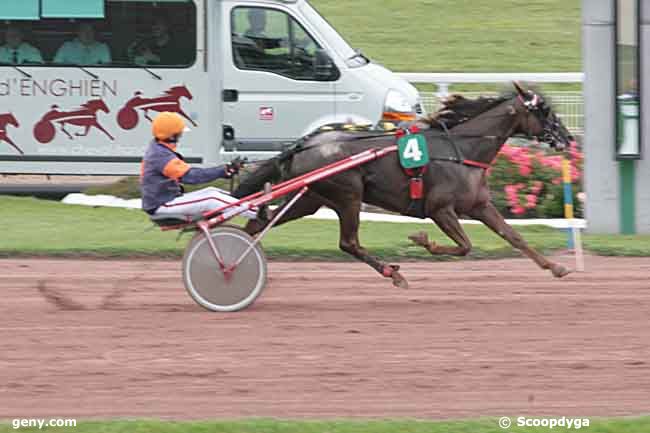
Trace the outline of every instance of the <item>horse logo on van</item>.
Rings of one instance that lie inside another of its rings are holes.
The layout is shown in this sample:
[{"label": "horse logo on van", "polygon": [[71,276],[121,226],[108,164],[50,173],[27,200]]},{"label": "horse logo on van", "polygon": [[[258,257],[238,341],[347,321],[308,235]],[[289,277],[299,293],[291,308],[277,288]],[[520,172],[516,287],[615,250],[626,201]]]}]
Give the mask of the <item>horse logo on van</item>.
[{"label": "horse logo on van", "polygon": [[139,121],[139,116],[136,109],[142,110],[145,118],[150,121],[153,121],[149,115],[149,111],[162,112],[174,112],[179,114],[190,122],[194,127],[196,124],[183,110],[180,105],[180,99],[185,98],[192,100],[193,96],[187,87],[181,85],[172,87],[164,92],[162,96],[151,98],[142,97],[142,92],[136,91],[133,98],[128,101],[123,108],[119,110],[117,117],[117,121],[120,127],[126,130],[132,129],[136,127]]},{"label": "horse logo on van", "polygon": [[7,136],[6,125],[11,125],[15,127],[19,127],[19,123],[12,113],[5,113],[0,115],[0,141],[4,141],[10,145],[15,149],[22,155],[25,153]]},{"label": "horse logo on van", "polygon": [[65,124],[84,127],[84,132],[74,134],[78,137],[87,136],[91,127],[97,128],[105,134],[112,140],[115,138],[99,124],[97,117],[97,112],[102,111],[108,114],[110,111],[104,101],[100,99],[93,99],[81,105],[81,107],[73,111],[61,111],[59,105],[52,105],[51,110],[44,115],[34,128],[34,137],[41,143],[50,143],[54,138],[56,133],[55,124],[59,125],[61,130],[69,139],[73,139],[72,134],[65,129]]}]

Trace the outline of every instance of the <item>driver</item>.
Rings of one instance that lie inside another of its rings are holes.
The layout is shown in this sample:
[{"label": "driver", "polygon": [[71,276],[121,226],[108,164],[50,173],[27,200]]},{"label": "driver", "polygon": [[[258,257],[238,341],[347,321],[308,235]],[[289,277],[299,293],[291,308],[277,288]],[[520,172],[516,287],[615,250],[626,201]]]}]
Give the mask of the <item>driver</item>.
[{"label": "driver", "polygon": [[[239,158],[223,166],[204,168],[191,167],[176,150],[178,143],[184,132],[189,130],[179,114],[170,112],[162,112],[153,119],[152,130],[154,138],[147,149],[142,161],[140,179],[143,210],[151,215],[178,214],[192,216],[222,207],[238,200],[222,190],[214,187],[208,187],[185,194],[182,184],[201,184],[224,178],[227,179],[238,173],[243,164]],[[255,211],[247,210],[242,215],[253,220],[256,216]]]}]

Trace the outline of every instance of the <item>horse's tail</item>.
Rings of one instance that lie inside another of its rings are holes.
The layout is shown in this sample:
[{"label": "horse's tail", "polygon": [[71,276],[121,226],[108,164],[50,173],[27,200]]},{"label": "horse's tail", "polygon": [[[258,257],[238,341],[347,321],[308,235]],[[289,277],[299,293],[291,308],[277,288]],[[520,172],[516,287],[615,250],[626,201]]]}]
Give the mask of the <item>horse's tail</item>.
[{"label": "horse's tail", "polygon": [[237,188],[232,194],[236,198],[242,198],[262,190],[266,182],[273,182],[279,180],[282,174],[282,169],[280,160],[276,157],[263,162],[252,172],[245,177]]}]

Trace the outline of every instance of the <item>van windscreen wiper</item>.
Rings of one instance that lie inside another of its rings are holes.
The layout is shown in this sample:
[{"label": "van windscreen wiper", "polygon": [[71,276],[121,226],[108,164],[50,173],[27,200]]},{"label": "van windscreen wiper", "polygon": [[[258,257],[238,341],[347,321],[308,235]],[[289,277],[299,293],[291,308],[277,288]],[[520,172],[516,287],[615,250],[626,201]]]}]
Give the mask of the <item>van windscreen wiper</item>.
[{"label": "van windscreen wiper", "polygon": [[140,66],[140,68],[146,71],[153,77],[158,80],[162,80],[162,76],[159,75],[152,70],[150,69],[146,66]]}]

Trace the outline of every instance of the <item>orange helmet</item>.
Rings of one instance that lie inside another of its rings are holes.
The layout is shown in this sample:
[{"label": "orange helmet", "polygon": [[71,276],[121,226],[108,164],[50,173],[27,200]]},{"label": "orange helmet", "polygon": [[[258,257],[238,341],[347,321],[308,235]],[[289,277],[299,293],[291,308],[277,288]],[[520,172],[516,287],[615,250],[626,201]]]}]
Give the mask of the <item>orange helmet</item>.
[{"label": "orange helmet", "polygon": [[154,119],[152,123],[152,132],[155,138],[162,141],[166,141],[188,130],[183,119],[179,114],[171,112],[160,112]]}]

